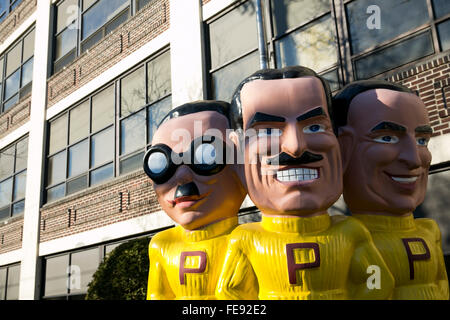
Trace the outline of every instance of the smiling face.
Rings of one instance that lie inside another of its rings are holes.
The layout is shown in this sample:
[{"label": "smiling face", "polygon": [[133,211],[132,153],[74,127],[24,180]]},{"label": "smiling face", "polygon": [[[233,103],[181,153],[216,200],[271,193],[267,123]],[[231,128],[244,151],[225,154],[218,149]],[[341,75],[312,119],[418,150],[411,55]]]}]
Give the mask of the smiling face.
[{"label": "smiling face", "polygon": [[[238,165],[227,164],[220,172],[207,176],[194,173],[190,167],[182,164],[176,170],[171,178],[162,184],[153,184],[159,202],[163,210],[176,222],[188,230],[194,230],[223,219],[236,216],[242,202],[246,194],[239,178]],[[214,111],[202,111],[171,119],[160,126],[153,137],[152,146],[159,144],[165,144],[177,154],[190,152],[192,141],[204,135],[213,136],[222,140],[226,137],[226,131],[228,124],[226,117]],[[211,132],[212,128],[217,129]]]},{"label": "smiling face", "polygon": [[258,208],[265,214],[307,216],[322,214],[338,199],[342,191],[341,164],[339,146],[333,131],[327,108],[327,103],[324,89],[320,80],[314,77],[300,77],[302,78],[271,80],[255,80],[245,84],[241,92],[243,123],[246,134],[253,129],[257,132],[255,138],[245,138],[245,174],[249,196]]},{"label": "smiling face", "polygon": [[426,109],[422,101],[414,94],[385,89],[372,89],[364,92],[356,96],[351,102],[348,115],[348,124],[340,130],[339,140],[342,147],[343,157],[346,161],[344,177],[344,198],[352,213],[373,213],[393,215],[409,214],[424,200],[427,183],[428,171],[431,160],[431,154],[426,146],[432,134]]}]

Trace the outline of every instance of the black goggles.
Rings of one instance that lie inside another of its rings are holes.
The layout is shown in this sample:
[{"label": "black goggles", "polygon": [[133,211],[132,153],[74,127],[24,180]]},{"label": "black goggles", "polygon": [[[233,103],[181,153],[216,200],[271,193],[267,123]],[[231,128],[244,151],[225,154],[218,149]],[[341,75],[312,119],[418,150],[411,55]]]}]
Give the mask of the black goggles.
[{"label": "black goggles", "polygon": [[225,159],[227,148],[226,144],[222,140],[212,136],[202,136],[192,141],[189,150],[183,153],[176,153],[168,146],[164,144],[157,144],[151,147],[145,154],[143,167],[145,172],[155,184],[162,184],[168,181],[175,173],[179,166],[186,165],[190,167],[194,173],[204,176],[214,175],[222,170],[225,166]]}]

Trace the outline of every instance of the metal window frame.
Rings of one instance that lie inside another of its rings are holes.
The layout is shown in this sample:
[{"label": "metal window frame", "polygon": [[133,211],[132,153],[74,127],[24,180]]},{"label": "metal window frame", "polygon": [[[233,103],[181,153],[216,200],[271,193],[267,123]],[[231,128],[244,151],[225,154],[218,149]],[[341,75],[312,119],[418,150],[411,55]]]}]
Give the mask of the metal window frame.
[{"label": "metal window frame", "polygon": [[[4,295],[5,299],[0,299],[0,301],[6,301],[8,297],[7,292],[8,294],[8,287],[9,273],[9,269],[15,267],[19,266],[20,267],[21,263],[15,263],[6,265],[0,267],[0,269],[5,269],[6,271],[6,275],[5,288]],[[19,270],[20,273],[20,268]]]},{"label": "metal window frame", "polygon": [[[24,55],[24,41],[27,36],[35,30],[35,25],[29,28],[21,35],[19,39],[14,42],[4,53],[0,55],[0,59],[3,59],[3,70],[0,70],[2,74],[2,81],[0,82],[2,85],[0,92],[0,114],[4,113],[12,108],[18,103],[19,103],[22,96],[22,92],[26,91],[32,85],[32,79],[28,84],[23,85],[22,80],[23,70],[23,66],[31,60],[34,59],[34,49],[32,54],[27,60],[23,61]],[[22,47],[20,54],[20,65],[9,74],[9,76],[6,76],[7,62],[7,56],[20,42]],[[10,78],[10,77],[19,70],[19,89],[11,96],[7,99],[5,99],[6,84],[6,80]],[[17,102],[9,106],[7,110],[4,109],[4,105],[13,100],[17,95]]]},{"label": "metal window frame", "polygon": [[[14,149],[13,171],[12,174],[2,179],[0,182],[1,184],[9,179],[12,179],[11,188],[11,198],[9,204],[0,208],[3,209],[9,207],[9,216],[0,220],[1,221],[6,221],[15,216],[23,215],[23,212],[13,215],[13,206],[18,203],[25,200],[25,196],[14,201],[14,191],[16,179],[16,176],[23,173],[27,171],[27,166],[19,171],[16,171],[17,153],[17,144],[22,141],[28,139],[28,135],[25,135],[4,148],[0,152],[9,148],[13,147]],[[27,151],[27,159],[28,157],[28,149]]]},{"label": "metal window frame", "polygon": [[[146,150],[151,142],[149,138],[149,108],[172,95],[172,90],[167,94],[154,101],[150,104],[148,98],[148,64],[164,54],[170,54],[170,47],[166,46],[151,56],[103,86],[47,122],[47,132],[49,132],[51,124],[62,117],[66,116],[66,123],[65,128],[67,135],[64,147],[50,153],[50,134],[47,138],[46,165],[44,183],[45,189],[44,203],[50,203],[85,190],[107,183],[113,179],[121,176],[120,167],[120,162]],[[123,117],[121,115],[121,80],[140,68],[144,68],[145,80],[145,99],[146,103],[139,109]],[[121,122],[126,119],[145,110],[145,145],[138,149],[125,154],[120,155],[121,129]],[[111,86],[114,86],[114,122],[94,132],[92,131],[92,101],[95,96]],[[91,166],[92,150],[92,137],[113,127],[114,135],[114,155],[113,160],[105,162],[96,166]],[[89,134],[70,144],[70,112],[74,109],[86,102],[89,101]],[[68,178],[69,153],[69,149],[75,145],[87,139],[89,144],[88,159],[88,170],[75,176]],[[65,169],[66,171],[64,180],[48,185],[49,159],[62,152],[65,152]],[[91,184],[91,172],[110,164],[113,164],[113,177],[93,186]],[[87,187],[68,195],[67,184],[83,176],[87,174]],[[65,185],[64,196],[60,198],[48,202],[48,190]]]}]

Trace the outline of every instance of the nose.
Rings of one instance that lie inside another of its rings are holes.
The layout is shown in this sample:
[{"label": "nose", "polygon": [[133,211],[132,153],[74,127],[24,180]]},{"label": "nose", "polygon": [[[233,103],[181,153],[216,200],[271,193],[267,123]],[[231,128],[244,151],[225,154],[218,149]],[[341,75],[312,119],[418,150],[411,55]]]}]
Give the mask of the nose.
[{"label": "nose", "polygon": [[186,165],[180,165],[182,166],[178,167],[173,177],[172,176],[172,181],[176,182],[178,184],[185,184],[189,183],[193,181],[194,175],[191,169]]},{"label": "nose", "polygon": [[419,152],[419,147],[416,143],[416,141],[415,137],[408,137],[408,139],[405,139],[404,143],[402,144],[400,153],[398,157],[398,160],[403,163],[407,166],[409,170],[415,169],[421,166],[421,160]]},{"label": "nose", "polygon": [[293,157],[299,157],[303,152],[306,148],[306,143],[301,132],[296,123],[285,125],[284,132],[282,136],[281,145],[281,151],[285,152]]}]

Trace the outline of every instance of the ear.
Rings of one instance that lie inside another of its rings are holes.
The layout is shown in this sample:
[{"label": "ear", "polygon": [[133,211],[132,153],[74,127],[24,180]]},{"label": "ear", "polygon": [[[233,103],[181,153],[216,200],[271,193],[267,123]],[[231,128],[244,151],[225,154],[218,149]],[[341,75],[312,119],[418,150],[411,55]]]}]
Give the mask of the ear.
[{"label": "ear", "polygon": [[228,136],[229,140],[231,140],[235,146],[236,155],[235,156],[235,171],[239,178],[245,190],[247,190],[246,184],[245,173],[245,169],[244,165],[245,161],[244,148],[244,143],[242,139],[243,134],[241,130],[239,129],[237,130],[231,131]]},{"label": "ear", "polygon": [[347,126],[343,126],[345,127],[340,127],[338,130],[338,140],[340,148],[341,154],[343,172],[345,173],[350,162],[355,144],[355,136],[354,131],[351,127]]}]

